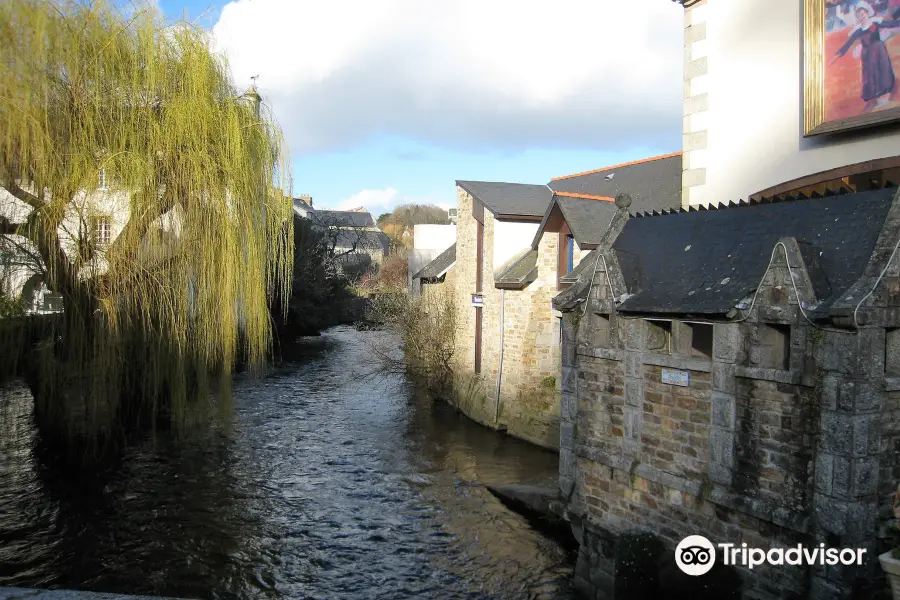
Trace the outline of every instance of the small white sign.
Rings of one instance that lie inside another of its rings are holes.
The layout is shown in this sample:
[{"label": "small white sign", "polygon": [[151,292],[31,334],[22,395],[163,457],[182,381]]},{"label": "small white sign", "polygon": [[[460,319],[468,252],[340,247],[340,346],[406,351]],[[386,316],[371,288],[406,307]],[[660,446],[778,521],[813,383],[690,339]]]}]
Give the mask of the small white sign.
[{"label": "small white sign", "polygon": [[484,305],[484,301],[483,296],[482,294],[472,294],[472,305],[478,307],[480,307]]},{"label": "small white sign", "polygon": [[689,387],[690,376],[688,371],[684,371],[664,368],[662,370],[661,379],[662,383],[676,386]]}]

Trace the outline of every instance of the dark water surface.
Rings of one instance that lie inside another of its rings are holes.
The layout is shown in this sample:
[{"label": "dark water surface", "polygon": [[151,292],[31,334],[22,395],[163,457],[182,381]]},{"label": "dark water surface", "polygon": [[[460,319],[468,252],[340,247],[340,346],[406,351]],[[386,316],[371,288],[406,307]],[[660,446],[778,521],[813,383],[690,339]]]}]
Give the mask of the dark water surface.
[{"label": "dark water surface", "polygon": [[117,467],[93,479],[62,470],[39,450],[28,391],[14,385],[0,388],[0,586],[56,587],[202,598],[447,598],[570,598],[571,557],[558,544],[533,530],[523,518],[505,509],[480,483],[553,482],[557,471],[557,456],[475,425],[445,405],[415,397],[402,377],[364,379],[376,366],[369,342],[389,340],[385,334],[338,328],[299,346],[296,359],[262,378],[237,377],[234,387],[234,415],[231,427],[205,427],[180,440],[163,434],[127,451]]}]

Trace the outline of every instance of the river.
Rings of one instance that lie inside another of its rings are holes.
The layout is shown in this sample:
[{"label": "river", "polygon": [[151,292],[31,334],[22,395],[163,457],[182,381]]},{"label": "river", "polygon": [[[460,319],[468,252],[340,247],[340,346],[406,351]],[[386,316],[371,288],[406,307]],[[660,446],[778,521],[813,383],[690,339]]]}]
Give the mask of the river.
[{"label": "river", "polygon": [[30,394],[20,385],[8,384],[0,390],[0,586],[46,587],[198,598],[285,598],[342,599],[457,598],[562,599],[574,597],[569,586],[574,558],[559,544],[534,530],[525,519],[505,508],[482,486],[487,483],[553,483],[557,470],[557,456],[473,424],[446,405],[417,397],[401,375],[370,376],[378,368],[371,343],[397,345],[387,334],[340,327],[300,342],[286,359],[262,377],[236,376],[231,423],[200,427],[181,437],[159,434],[128,448],[113,467],[89,477],[59,467],[44,453],[32,420]]}]

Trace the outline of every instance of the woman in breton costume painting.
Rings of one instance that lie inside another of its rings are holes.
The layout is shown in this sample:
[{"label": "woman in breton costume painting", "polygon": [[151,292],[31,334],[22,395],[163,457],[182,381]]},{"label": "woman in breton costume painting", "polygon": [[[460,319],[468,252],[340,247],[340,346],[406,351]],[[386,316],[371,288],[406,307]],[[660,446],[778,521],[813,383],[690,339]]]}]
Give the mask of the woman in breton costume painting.
[{"label": "woman in breton costume painting", "polygon": [[865,113],[888,103],[895,84],[895,75],[890,55],[882,38],[882,30],[900,27],[897,11],[891,16],[895,17],[890,20],[875,16],[875,11],[867,1],[859,1],[853,9],[856,19],[856,26],[847,41],[837,52],[837,57],[842,57],[858,40],[861,48],[860,56],[862,69],[862,98],[866,103]]}]

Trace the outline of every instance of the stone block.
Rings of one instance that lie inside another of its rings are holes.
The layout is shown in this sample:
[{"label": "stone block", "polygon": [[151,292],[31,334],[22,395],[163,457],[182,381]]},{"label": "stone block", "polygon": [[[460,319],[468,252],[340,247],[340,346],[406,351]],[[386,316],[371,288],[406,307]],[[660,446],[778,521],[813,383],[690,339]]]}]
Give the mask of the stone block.
[{"label": "stone block", "polygon": [[626,382],[625,387],[625,403],[628,405],[638,407],[642,407],[644,399],[644,388],[642,380],[631,380]]},{"label": "stone block", "polygon": [[626,322],[626,350],[639,350],[643,349],[645,325],[645,322],[641,319],[633,319]]},{"label": "stone block", "polygon": [[[706,183],[706,168],[696,168],[683,171],[682,180],[682,187],[690,187],[702,185]],[[702,132],[697,132],[686,135],[686,138],[691,137],[693,144],[703,143],[703,147],[705,148],[705,137],[706,131]],[[701,136],[702,133],[702,138],[693,136]]]},{"label": "stone block", "polygon": [[846,537],[842,542],[848,545],[855,545],[866,540],[871,540],[876,533],[877,507],[874,503],[863,503],[858,501],[849,503],[846,509],[844,533]]},{"label": "stone block", "polygon": [[642,378],[642,355],[638,352],[625,352],[625,376],[631,378]]},{"label": "stone block", "polygon": [[734,395],[713,391],[711,395],[711,420],[713,426],[729,431],[735,430],[736,414],[736,401]]},{"label": "stone block", "polygon": [[561,419],[574,422],[577,418],[578,408],[578,402],[577,397],[574,393],[566,392],[562,392],[560,395],[560,403],[561,401],[560,411]]},{"label": "stone block", "polygon": [[731,486],[733,479],[733,470],[718,462],[714,462],[710,461],[708,464],[708,475],[710,482],[725,486]]},{"label": "stone block", "polygon": [[874,457],[852,459],[850,492],[853,497],[858,498],[876,493],[878,485],[878,470],[879,466],[878,459]]},{"label": "stone block", "polygon": [[834,498],[822,495],[816,495],[814,505],[815,522],[824,531],[838,535],[844,535],[846,532],[846,520],[848,507],[848,503]]},{"label": "stone block", "polygon": [[729,363],[736,363],[740,349],[740,332],[738,324],[730,323],[728,324],[714,324],[714,360]]},{"label": "stone block", "polygon": [[881,408],[881,391],[878,384],[870,380],[865,381],[857,381],[855,387],[855,410],[859,412],[874,411],[879,411]]},{"label": "stone block", "polygon": [[684,99],[683,113],[687,116],[706,111],[709,109],[709,97],[708,93],[702,93]]},{"label": "stone block", "polygon": [[691,61],[684,65],[684,76],[685,80],[689,80],[695,77],[707,74],[708,72],[708,62],[707,57],[703,57]]},{"label": "stone block", "polygon": [[[873,414],[859,415],[852,417],[853,423],[853,438],[851,452],[854,457],[866,456],[869,452],[870,444],[870,437],[878,436],[877,416]],[[872,445],[877,449],[879,444],[876,442]]]},{"label": "stone block", "polygon": [[728,468],[734,468],[734,458],[735,436],[734,432],[716,427],[712,427],[709,434],[709,454],[710,462],[717,462]]},{"label": "stone block", "polygon": [[575,393],[577,384],[577,368],[564,366],[561,369],[561,391],[565,393]]},{"label": "stone block", "polygon": [[685,28],[684,39],[685,45],[689,45],[695,42],[704,40],[707,38],[706,23],[702,22]]},{"label": "stone block", "polygon": [[575,433],[575,423],[567,421],[560,421],[560,447],[572,448],[574,447]]},{"label": "stone block", "polygon": [[852,417],[842,413],[823,410],[821,414],[821,433],[820,446],[823,451],[842,456],[849,456],[853,445],[854,425]]},{"label": "stone block", "polygon": [[731,363],[717,362],[712,363],[712,390],[730,394],[735,394],[735,365]]},{"label": "stone block", "polygon": [[559,471],[561,477],[574,478],[576,466],[576,458],[574,452],[567,448],[561,448],[559,454]]},{"label": "stone block", "polygon": [[837,456],[833,458],[833,479],[832,494],[842,496],[849,497],[851,484],[850,480],[851,476],[851,466],[850,459],[842,456]]},{"label": "stone block", "polygon": [[[693,132],[684,134],[684,152],[690,152],[694,150],[705,150],[708,144],[708,135],[706,131],[691,131]],[[686,174],[692,171],[700,171],[701,169],[690,169],[684,172]],[[706,170],[702,168],[704,175],[704,181],[699,183],[705,183],[706,179]]]},{"label": "stone block", "polygon": [[820,409],[832,411],[837,410],[838,402],[838,396],[841,384],[843,380],[840,376],[832,373],[828,373],[823,376],[821,388],[820,401]]},{"label": "stone block", "polygon": [[834,461],[834,456],[825,452],[819,452],[816,457],[815,472],[815,488],[817,492],[827,495],[832,494],[833,469]]},{"label": "stone block", "polygon": [[639,407],[627,406],[623,407],[623,429],[625,439],[640,440],[642,425],[643,410]]}]

